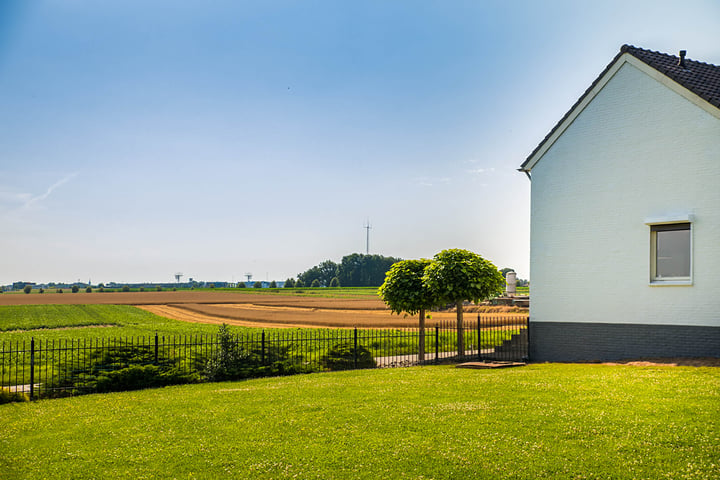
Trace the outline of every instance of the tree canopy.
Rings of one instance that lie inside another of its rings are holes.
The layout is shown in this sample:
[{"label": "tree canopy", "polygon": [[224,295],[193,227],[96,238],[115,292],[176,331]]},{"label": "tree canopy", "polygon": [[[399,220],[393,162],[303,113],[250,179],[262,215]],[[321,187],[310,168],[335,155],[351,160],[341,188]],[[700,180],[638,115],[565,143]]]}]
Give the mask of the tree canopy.
[{"label": "tree canopy", "polygon": [[404,260],[394,263],[388,271],[384,282],[378,290],[380,296],[393,312],[399,314],[403,312],[413,315],[424,309],[430,308],[435,305],[435,299],[432,293],[423,281],[424,270],[433,262],[427,258],[417,260]]},{"label": "tree canopy", "polygon": [[317,279],[321,286],[328,286],[336,276],[340,284],[345,287],[372,286],[379,286],[383,283],[385,276],[391,265],[400,260],[399,258],[387,257],[380,255],[368,255],[353,253],[342,258],[338,265],[329,259],[299,274],[298,278],[307,286]]}]

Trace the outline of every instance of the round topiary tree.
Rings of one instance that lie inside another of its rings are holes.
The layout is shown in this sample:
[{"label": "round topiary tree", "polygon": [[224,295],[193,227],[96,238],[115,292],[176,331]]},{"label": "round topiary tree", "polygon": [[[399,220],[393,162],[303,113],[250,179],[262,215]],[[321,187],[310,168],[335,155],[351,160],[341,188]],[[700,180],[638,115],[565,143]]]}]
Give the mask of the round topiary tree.
[{"label": "round topiary tree", "polygon": [[295,282],[294,287],[296,288],[300,288],[304,287],[304,283],[299,277]]},{"label": "round topiary tree", "polygon": [[92,289],[89,285],[87,288],[86,286],[85,292],[88,293],[92,293]]},{"label": "round topiary tree", "polygon": [[440,252],[434,256],[433,261],[425,270],[423,281],[438,302],[447,303],[452,303],[456,305],[457,332],[457,341],[458,355],[463,356],[465,352],[463,321],[463,301],[469,301],[478,302],[502,293],[505,283],[505,279],[495,265],[479,255],[469,251],[460,249],[448,249]]},{"label": "round topiary tree", "polygon": [[425,361],[425,311],[437,303],[432,292],[423,281],[426,268],[433,262],[428,259],[405,260],[394,263],[386,274],[385,280],[377,293],[390,308],[392,312],[398,314],[405,312],[411,315],[419,314],[419,334],[418,357],[419,361]]},{"label": "round topiary tree", "polygon": [[262,282],[258,281],[257,281],[253,284],[253,288],[262,288]]},{"label": "round topiary tree", "polygon": [[29,285],[25,285],[23,289],[23,292],[26,294],[30,294],[32,290],[32,287]]},{"label": "round topiary tree", "polygon": [[277,284],[274,280],[270,282],[269,287],[270,288],[277,288]]},{"label": "round topiary tree", "polygon": [[79,291],[79,287],[77,285],[73,285],[71,289],[72,293],[77,293]]}]

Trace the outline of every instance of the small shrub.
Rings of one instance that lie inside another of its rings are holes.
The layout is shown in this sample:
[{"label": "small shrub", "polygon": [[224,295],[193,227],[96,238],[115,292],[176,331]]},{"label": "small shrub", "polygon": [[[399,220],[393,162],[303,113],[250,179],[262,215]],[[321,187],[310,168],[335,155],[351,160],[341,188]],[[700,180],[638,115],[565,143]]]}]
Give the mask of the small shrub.
[{"label": "small shrub", "polygon": [[99,287],[99,292],[101,293],[105,292],[105,291],[104,287],[100,286],[102,287]]},{"label": "small shrub", "polygon": [[0,404],[3,404],[15,402],[24,402],[29,401],[28,395],[22,392],[13,392],[4,388],[0,388]]},{"label": "small shrub", "polygon": [[318,279],[314,279],[311,284],[310,287],[313,288],[319,288],[321,286],[319,281]]},{"label": "small shrub", "polygon": [[256,281],[253,285],[253,288],[262,288],[262,283],[260,281]]},{"label": "small shrub", "polygon": [[237,287],[240,288],[246,288],[246,286],[245,282],[238,282]]},{"label": "small shrub", "polygon": [[305,287],[304,283],[301,279],[297,279],[295,282],[294,287],[296,288],[300,288]]},{"label": "small shrub", "polygon": [[209,288],[213,289],[215,288],[215,284],[213,283],[212,282],[209,286]]},{"label": "small shrub", "polygon": [[340,287],[340,283],[338,277],[333,277],[330,282],[329,287]]},{"label": "small shrub", "polygon": [[358,345],[357,352],[357,368],[355,365],[355,357],[354,346],[350,341],[333,346],[320,360],[321,365],[326,368],[332,370],[346,370],[358,368],[375,368],[376,364],[370,351],[362,345]]},{"label": "small shrub", "polygon": [[62,294],[63,292],[63,290],[62,289],[58,289],[57,288],[56,293],[58,293]]},{"label": "small shrub", "polygon": [[157,286],[156,288],[156,292],[157,290],[158,292],[163,291],[163,288],[161,286]]},{"label": "small shrub", "polygon": [[177,290],[175,287],[172,289],[173,292]]},{"label": "small shrub", "polygon": [[44,289],[42,288],[40,288],[39,291],[40,294],[44,293]]},{"label": "small shrub", "polygon": [[130,290],[129,286],[126,285],[122,287],[122,292],[129,292]]},{"label": "small shrub", "polygon": [[87,288],[86,286],[85,292],[88,293],[92,293],[92,289],[89,285]]},{"label": "small shrub", "polygon": [[30,294],[32,290],[32,287],[30,285],[26,285],[23,289],[24,293],[26,294]]},{"label": "small shrub", "polygon": [[277,288],[277,284],[274,280],[270,282],[269,287],[270,288]]},{"label": "small shrub", "polygon": [[73,285],[71,289],[71,292],[74,293],[78,293],[79,291],[79,287],[77,285]]}]

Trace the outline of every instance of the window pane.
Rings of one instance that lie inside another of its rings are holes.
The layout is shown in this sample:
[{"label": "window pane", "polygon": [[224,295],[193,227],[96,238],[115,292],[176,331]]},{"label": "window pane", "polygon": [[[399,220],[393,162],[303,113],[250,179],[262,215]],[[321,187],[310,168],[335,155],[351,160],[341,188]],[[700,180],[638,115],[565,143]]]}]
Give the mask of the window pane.
[{"label": "window pane", "polygon": [[690,232],[689,225],[685,224],[685,228],[681,229],[673,229],[665,228],[656,230],[656,278],[677,277],[690,277]]}]

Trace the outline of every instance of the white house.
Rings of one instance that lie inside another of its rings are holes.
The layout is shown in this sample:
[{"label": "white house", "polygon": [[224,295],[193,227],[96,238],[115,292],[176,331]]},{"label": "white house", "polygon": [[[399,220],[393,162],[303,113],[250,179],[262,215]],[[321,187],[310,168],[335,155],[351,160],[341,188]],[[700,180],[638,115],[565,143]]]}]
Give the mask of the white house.
[{"label": "white house", "polygon": [[720,66],[689,60],[681,50],[679,57],[626,45],[519,168],[531,178],[531,263],[530,358],[534,361],[584,361],[655,357],[720,357]]}]

